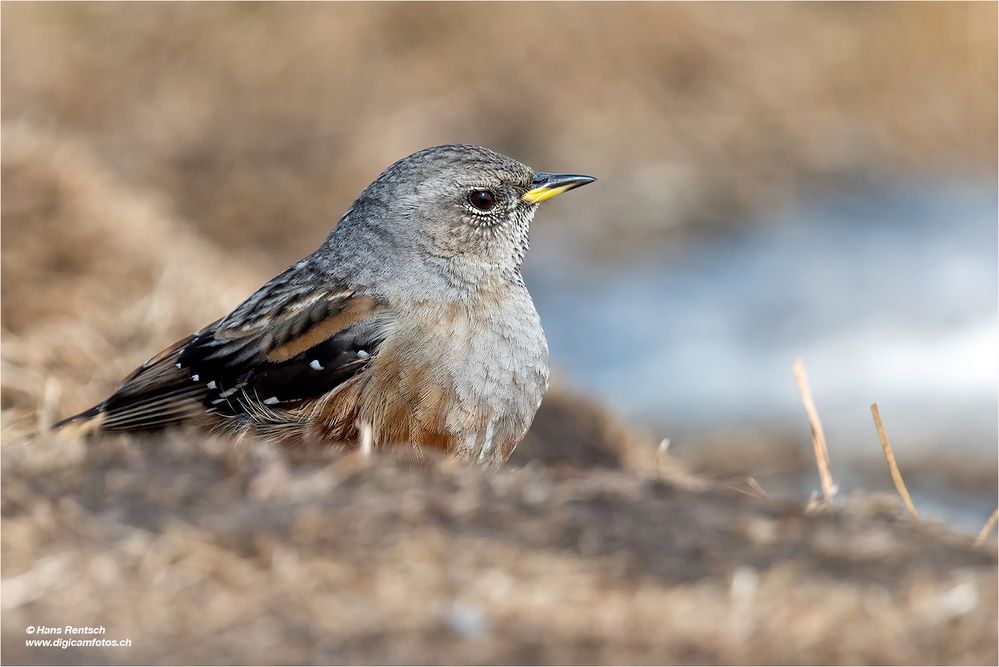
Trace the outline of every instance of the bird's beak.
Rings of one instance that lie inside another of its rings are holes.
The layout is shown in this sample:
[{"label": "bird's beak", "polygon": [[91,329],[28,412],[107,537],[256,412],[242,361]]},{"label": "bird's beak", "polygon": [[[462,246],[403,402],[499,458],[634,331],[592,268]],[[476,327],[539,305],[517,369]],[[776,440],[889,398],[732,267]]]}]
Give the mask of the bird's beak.
[{"label": "bird's beak", "polygon": [[532,183],[534,187],[523,194],[520,199],[532,204],[536,204],[570,190],[587,184],[597,180],[592,176],[574,174],[561,174],[542,172],[535,172]]}]

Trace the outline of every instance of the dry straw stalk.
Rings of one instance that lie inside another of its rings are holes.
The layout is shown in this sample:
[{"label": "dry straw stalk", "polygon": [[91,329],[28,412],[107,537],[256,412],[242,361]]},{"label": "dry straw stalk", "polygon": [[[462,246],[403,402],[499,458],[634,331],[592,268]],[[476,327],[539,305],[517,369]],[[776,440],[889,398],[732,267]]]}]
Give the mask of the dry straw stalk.
[{"label": "dry straw stalk", "polygon": [[914,519],[918,519],[918,514],[909,494],[896,462],[891,448],[884,430],[880,414],[877,403],[873,403],[870,407],[873,417],[875,425],[894,485],[909,512]]},{"label": "dry straw stalk", "polygon": [[999,508],[993,511],[993,512],[980,531],[974,542],[975,546],[981,546],[986,540],[999,519]]},{"label": "dry straw stalk", "polygon": [[799,358],[794,363],[793,371],[795,378],[810,425],[815,456],[820,477],[824,501],[827,505],[831,505],[836,490],[832,478],[827,447],[823,429],[810,390],[803,363]]}]

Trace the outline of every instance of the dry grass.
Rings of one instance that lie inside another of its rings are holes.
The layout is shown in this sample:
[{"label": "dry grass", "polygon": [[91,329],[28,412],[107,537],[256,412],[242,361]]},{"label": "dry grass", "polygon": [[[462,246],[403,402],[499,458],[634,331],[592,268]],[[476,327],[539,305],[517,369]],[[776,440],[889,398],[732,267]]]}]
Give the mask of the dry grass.
[{"label": "dry grass", "polygon": [[687,224],[724,223],[792,197],[805,187],[838,181],[960,172],[995,180],[996,110],[996,6],[991,3],[785,3],[734,5],[703,3],[582,4],[569,8],[558,3],[361,3],[191,4],[13,3],[3,6],[3,120],[54,129],[86,144],[121,180],[162,195],[171,209],[228,249],[264,252],[277,266],[297,259],[304,238],[318,242],[355,194],[388,163],[422,146],[459,140],[491,145],[542,168],[593,173],[601,179],[599,196],[560,202],[561,216],[549,216],[537,231],[585,245],[596,254],[618,253],[631,258],[654,238]]},{"label": "dry grass", "polygon": [[746,483],[757,495],[758,497],[767,502],[771,501],[769,495],[756,479],[752,477],[747,477]]},{"label": "dry grass", "polygon": [[897,464],[883,427],[879,409],[877,403],[873,403],[870,407],[883,452],[890,472],[893,483],[911,517],[918,520],[918,514],[907,489]]},{"label": "dry grass", "polygon": [[990,516],[979,532],[975,540],[975,546],[980,546],[984,544],[989,535],[995,527],[997,522],[999,519],[999,508],[996,508]]},{"label": "dry grass", "polygon": [[822,425],[812,397],[803,362],[799,359],[794,362],[793,370],[795,378],[809,422],[812,435],[813,447],[816,462],[819,473],[824,502],[827,507],[831,507],[836,491],[831,474],[828,450]]},{"label": "dry grass", "polygon": [[[236,298],[218,287],[251,288],[264,271],[184,230],[184,225],[115,180],[83,149],[24,130],[4,134],[4,295],[35,276],[35,264],[17,259],[22,249],[47,266],[86,238],[96,238],[117,261],[110,268],[95,248],[38,284],[43,305],[22,302],[31,314],[11,313],[16,330],[3,335],[3,588],[3,650],[7,663],[692,663],[908,663],[987,663],[996,661],[996,551],[934,527],[900,522],[893,510],[851,502],[834,514],[808,515],[800,504],[775,501],[749,479],[750,498],[688,476],[653,439],[585,398],[556,387],[509,466],[494,472],[310,448],[283,450],[247,439],[237,445],[186,432],[155,440],[111,439],[90,445],[30,435],[40,420],[86,406],[156,346],[208,321]],[[133,649],[42,651],[23,646],[26,624],[104,624],[110,637],[131,637]]]},{"label": "dry grass", "polygon": [[[785,663],[936,664],[996,662],[996,562],[994,550],[973,549],[970,539],[852,507],[809,516],[798,503],[768,502],[717,490],[692,491],[623,470],[508,466],[498,471],[393,461],[377,454],[372,466],[330,450],[286,451],[246,440],[239,446],[182,434],[161,440],[110,440],[86,448],[42,439],[4,444],[4,657],[9,663],[70,662],[154,663],[553,664]],[[78,621],[107,626],[109,637],[132,637],[131,650],[40,652],[24,648],[24,625]]]},{"label": "dry grass", "polygon": [[[736,494],[687,474],[653,436],[556,384],[507,468],[489,471],[311,448],[283,450],[248,440],[235,444],[184,432],[157,439],[55,442],[43,429],[53,419],[87,407],[147,355],[227,311],[284,263],[310,250],[355,193],[385,164],[419,146],[460,139],[490,144],[545,167],[591,170],[611,185],[595,207],[562,209],[584,243],[634,252],[638,241],[678,223],[716,220],[790,196],[805,182],[932,167],[991,174],[995,164],[995,5],[767,5],[752,9],[701,5],[531,5],[69,5],[3,5],[2,483],[3,645],[5,663],[947,663],[996,663],[996,553],[936,526],[899,520],[897,509],[851,498],[837,513],[807,514],[801,505],[769,498],[754,474]],[[23,647],[26,624],[104,624],[112,637],[132,637],[133,650],[38,652]],[[800,441],[725,448],[715,470],[759,465],[761,454],[804,460]],[[625,212],[633,227],[607,225]]]}]

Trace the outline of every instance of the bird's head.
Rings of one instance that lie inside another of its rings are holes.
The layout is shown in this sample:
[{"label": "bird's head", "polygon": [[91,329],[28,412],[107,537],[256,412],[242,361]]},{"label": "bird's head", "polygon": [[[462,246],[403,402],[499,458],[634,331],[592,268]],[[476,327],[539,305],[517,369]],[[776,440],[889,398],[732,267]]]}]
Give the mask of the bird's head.
[{"label": "bird's head", "polygon": [[400,160],[385,170],[358,198],[344,222],[351,226],[364,227],[366,234],[396,248],[400,257],[427,257],[461,266],[474,273],[516,273],[528,248],[529,226],[540,203],[552,197],[596,180],[591,176],[540,172],[495,151],[472,145],[445,145],[422,150]]}]

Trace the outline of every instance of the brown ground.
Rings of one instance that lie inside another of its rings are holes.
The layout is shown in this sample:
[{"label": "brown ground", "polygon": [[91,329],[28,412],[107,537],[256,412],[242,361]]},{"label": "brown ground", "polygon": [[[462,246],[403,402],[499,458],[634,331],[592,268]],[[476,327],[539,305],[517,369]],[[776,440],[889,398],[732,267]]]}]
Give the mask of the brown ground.
[{"label": "brown ground", "polygon": [[[546,400],[531,433],[508,466],[496,472],[380,456],[369,462],[332,450],[279,450],[265,443],[211,441],[193,433],[146,441],[108,440],[92,446],[30,435],[54,418],[88,406],[157,345],[167,343],[228,308],[263,278],[239,257],[197,237],[147,199],[122,186],[84,149],[23,128],[3,135],[3,532],[3,658],[5,663],[569,663],[996,663],[996,547],[973,548],[970,537],[901,519],[896,501],[856,499],[834,512],[810,513],[799,503],[773,503],[687,475],[669,458],[656,474],[654,441],[583,399],[556,388]],[[105,625],[108,639],[129,637],[132,648],[25,648],[27,625]]]},{"label": "brown ground", "polygon": [[[798,503],[769,503],[733,492],[691,489],[617,468],[568,469],[508,466],[498,472],[345,457],[330,450],[289,454],[260,443],[231,444],[177,436],[164,442],[107,442],[91,447],[36,441],[25,447],[8,445],[4,457],[4,662],[435,664],[696,663],[992,664],[996,663],[996,560],[994,550],[974,550],[967,539],[867,508],[808,515]],[[132,638],[132,649],[26,649],[24,627],[41,623],[103,624],[110,638]]]},{"label": "brown ground", "polygon": [[[826,513],[746,495],[747,486],[692,477],[668,457],[656,470],[654,438],[556,385],[510,465],[496,472],[381,456],[370,462],[332,450],[280,450],[259,442],[227,443],[187,434],[145,441],[55,442],[43,426],[93,403],[146,356],[231,308],[283,264],[312,249],[347,202],[381,167],[410,150],[442,141],[469,140],[501,148],[540,166],[596,171],[607,186],[599,206],[562,208],[595,247],[605,249],[608,229],[622,245],[684,222],[710,220],[770,203],[812,178],[860,178],[879,169],[995,174],[995,4],[896,4],[715,6],[694,4],[590,5],[437,5],[136,5],[3,5],[2,334],[3,663],[453,663],[997,663],[996,540],[976,549],[968,536],[901,518],[897,499],[857,497]],[[132,649],[28,649],[26,625],[105,625],[108,639],[130,637]],[[706,451],[702,467],[733,477],[753,464],[718,450]],[[627,210],[633,226],[603,224]]]},{"label": "brown ground", "polygon": [[352,197],[389,163],[424,146],[461,141],[489,145],[544,170],[590,172],[601,180],[599,196],[559,203],[564,215],[538,225],[600,254],[630,256],[680,226],[730,220],[768,209],[810,185],[941,174],[977,175],[992,183],[996,172],[996,5],[992,3],[634,3],[522,3],[383,3],[134,3],[6,3],[3,7],[2,40],[3,122],[43,127],[82,142],[129,185],[156,192],[181,216],[230,249],[266,251],[276,269],[299,258],[302,238],[318,242]]}]

